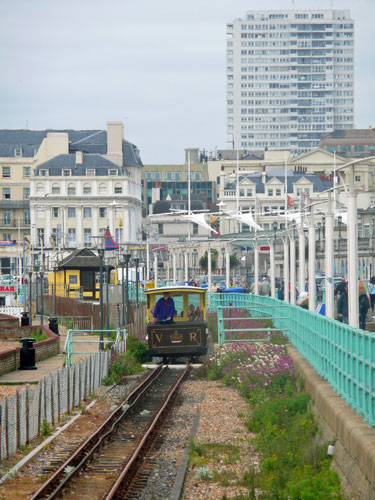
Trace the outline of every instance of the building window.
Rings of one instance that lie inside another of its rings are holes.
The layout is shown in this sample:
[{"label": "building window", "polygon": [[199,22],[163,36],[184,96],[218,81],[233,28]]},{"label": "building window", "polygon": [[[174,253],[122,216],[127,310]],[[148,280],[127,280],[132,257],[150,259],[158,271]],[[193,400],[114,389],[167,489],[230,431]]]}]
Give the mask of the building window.
[{"label": "building window", "polygon": [[84,207],[83,210],[83,217],[86,218],[91,218],[92,214],[92,212],[91,207]]},{"label": "building window", "polygon": [[71,185],[69,185],[68,188],[68,196],[74,196],[76,194],[76,190],[75,186]]},{"label": "building window", "polygon": [[117,194],[122,194],[122,186],[120,185],[116,185],[114,189],[114,193]]},{"label": "building window", "polygon": [[108,191],[107,189],[107,185],[105,183],[101,183],[99,186],[99,195],[106,195]]},{"label": "building window", "polygon": [[95,169],[86,169],[86,176],[95,176]]},{"label": "building window", "polygon": [[247,197],[252,197],[252,190],[251,189],[247,189]]},{"label": "building window", "polygon": [[327,146],[327,151],[332,152],[337,152],[338,149],[337,146]]},{"label": "building window", "polygon": [[351,150],[351,146],[349,145],[342,145],[340,149],[342,153],[343,152],[350,152]]},{"label": "building window", "polygon": [[65,176],[71,176],[71,170],[69,169],[63,169],[62,171],[62,175]]},{"label": "building window", "polygon": [[107,216],[107,208],[105,207],[99,207],[99,217],[102,218],[106,218]]},{"label": "building window", "polygon": [[360,182],[361,180],[361,176],[355,176],[355,182]]},{"label": "building window", "polygon": [[157,180],[161,180],[161,173],[159,172],[154,172],[154,179]]},{"label": "building window", "polygon": [[363,152],[365,149],[364,145],[357,145],[355,146],[354,147],[354,151],[357,152]]},{"label": "building window", "polygon": [[24,209],[24,222],[26,225],[30,224],[30,210],[28,209]]},{"label": "building window", "polygon": [[2,189],[3,197],[4,200],[11,199],[11,189],[7,187],[5,187]]},{"label": "building window", "polygon": [[55,185],[52,186],[52,194],[60,194],[60,186],[55,184]]},{"label": "building window", "polygon": [[152,172],[146,172],[146,179],[148,180],[152,180],[153,178]]},{"label": "building window", "polygon": [[91,228],[84,228],[84,244],[87,246],[91,246],[92,240]]},{"label": "building window", "polygon": [[11,233],[3,233],[3,241],[11,241]]},{"label": "building window", "polygon": [[172,179],[172,172],[166,172],[166,179],[167,181],[171,181]]},{"label": "building window", "polygon": [[193,235],[198,235],[198,226],[199,228],[198,224],[194,223],[193,224]]},{"label": "building window", "polygon": [[36,186],[36,194],[39,195],[43,195],[44,193],[44,185],[42,183],[38,183]]},{"label": "building window", "polygon": [[22,157],[22,148],[15,148],[14,151],[14,156],[17,157]]},{"label": "building window", "polygon": [[58,207],[52,207],[52,212],[53,218],[59,218],[60,216],[60,208]]},{"label": "building window", "polygon": [[115,169],[111,169],[110,171],[109,169],[109,174],[110,176],[114,176],[117,175],[117,170]]},{"label": "building window", "polygon": [[3,221],[4,225],[11,225],[11,211],[9,210],[4,210],[3,213]]},{"label": "building window", "polygon": [[76,207],[68,207],[68,218],[76,218]]},{"label": "building window", "polygon": [[239,195],[240,197],[244,197],[244,189],[240,189],[239,191]]},{"label": "building window", "polygon": [[273,189],[268,189],[268,196],[273,196]]},{"label": "building window", "polygon": [[43,170],[39,170],[39,176],[48,176],[48,170],[47,170],[41,169]]},{"label": "building window", "polygon": [[163,233],[163,224],[159,224],[161,223],[157,224],[158,229],[158,233],[162,235]]},{"label": "building window", "polygon": [[73,246],[76,244],[76,229],[74,228],[69,228],[68,231],[68,245],[72,247]]},{"label": "building window", "polygon": [[87,185],[84,185],[83,189],[83,193],[84,195],[88,195],[91,194],[91,186]]},{"label": "building window", "polygon": [[26,187],[28,188],[23,188],[23,199],[28,199],[30,194],[30,188]]},{"label": "building window", "polygon": [[281,189],[276,189],[276,196],[281,196]]},{"label": "building window", "polygon": [[43,245],[44,247],[44,228],[38,228],[37,230],[38,246],[42,247],[41,246]]},{"label": "building window", "polygon": [[23,177],[30,177],[31,175],[31,167],[23,167]]},{"label": "building window", "polygon": [[2,170],[2,177],[5,178],[10,178],[11,176],[11,168],[9,167],[3,167]]}]

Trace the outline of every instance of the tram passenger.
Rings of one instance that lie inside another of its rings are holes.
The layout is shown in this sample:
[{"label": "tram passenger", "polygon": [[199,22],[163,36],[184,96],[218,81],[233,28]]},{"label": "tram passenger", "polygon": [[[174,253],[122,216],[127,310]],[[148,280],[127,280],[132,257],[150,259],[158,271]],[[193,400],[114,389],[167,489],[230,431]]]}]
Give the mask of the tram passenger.
[{"label": "tram passenger", "polygon": [[189,309],[188,320],[190,321],[194,321],[195,315],[196,313],[195,308],[196,307],[192,304],[189,305]]},{"label": "tram passenger", "polygon": [[153,315],[153,319],[152,323],[154,324],[156,323],[169,324],[173,323],[173,318],[176,314],[175,307],[173,299],[169,296],[169,292],[164,292],[162,296],[158,301],[155,307]]},{"label": "tram passenger", "polygon": [[199,321],[203,321],[203,312],[201,308],[201,307],[198,306],[195,311],[195,314],[194,321],[199,322]]}]

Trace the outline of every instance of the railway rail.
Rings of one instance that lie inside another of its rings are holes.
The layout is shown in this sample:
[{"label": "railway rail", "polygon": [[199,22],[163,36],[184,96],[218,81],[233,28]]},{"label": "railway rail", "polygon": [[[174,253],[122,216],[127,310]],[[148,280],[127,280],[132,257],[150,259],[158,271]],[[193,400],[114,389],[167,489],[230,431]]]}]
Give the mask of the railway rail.
[{"label": "railway rail", "polygon": [[107,419],[96,432],[83,442],[75,452],[56,470],[29,500],[51,500],[56,498],[73,499],[80,498],[80,500],[136,498],[135,492],[143,487],[145,480],[144,472],[138,473],[139,469],[165,418],[168,411],[176,397],[179,387],[188,374],[191,367],[186,367],[181,373],[164,366],[160,366],[148,375],[129,395],[125,403],[121,404]]}]

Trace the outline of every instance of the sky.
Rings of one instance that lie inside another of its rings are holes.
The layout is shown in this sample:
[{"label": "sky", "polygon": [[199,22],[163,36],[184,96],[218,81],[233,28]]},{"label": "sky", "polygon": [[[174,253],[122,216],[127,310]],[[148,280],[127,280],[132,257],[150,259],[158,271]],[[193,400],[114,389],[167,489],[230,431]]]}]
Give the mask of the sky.
[{"label": "sky", "polygon": [[[0,129],[105,129],[107,121],[120,120],[124,123],[126,139],[138,146],[144,164],[183,164],[185,147],[196,147],[210,149],[231,147],[226,133],[225,81],[226,77],[226,24],[245,15],[248,9],[293,9],[292,0],[264,0],[260,3],[253,0],[137,0],[0,0]],[[323,9],[349,9],[355,22],[355,122],[357,129],[375,126],[374,74],[375,70],[374,39],[375,0],[294,0],[296,9]]]}]

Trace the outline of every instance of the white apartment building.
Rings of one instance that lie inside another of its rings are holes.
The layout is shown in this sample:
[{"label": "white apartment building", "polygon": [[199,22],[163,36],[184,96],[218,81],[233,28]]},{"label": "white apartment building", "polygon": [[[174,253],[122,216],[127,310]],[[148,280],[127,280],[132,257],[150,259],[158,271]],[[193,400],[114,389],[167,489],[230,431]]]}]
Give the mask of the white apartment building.
[{"label": "white apartment building", "polygon": [[316,148],[323,135],[335,130],[354,128],[354,23],[348,10],[257,10],[247,12],[243,18],[236,19],[227,25],[227,130],[235,148],[248,149],[288,149],[294,155]]},{"label": "white apartment building", "polygon": [[38,152],[53,150],[53,155],[46,161],[39,163],[30,179],[30,196],[31,246],[37,251],[61,250],[62,254],[72,249],[95,246],[94,236],[105,233],[108,227],[117,244],[136,241],[141,227],[142,206],[141,195],[141,170],[143,166],[135,146],[123,139],[123,126],[121,122],[108,122],[107,133],[104,132],[106,145],[104,152],[102,145],[103,139],[98,137],[104,134],[100,131],[95,132],[99,145],[95,143],[93,136],[86,134],[74,144],[70,143],[68,132],[47,133]]}]

